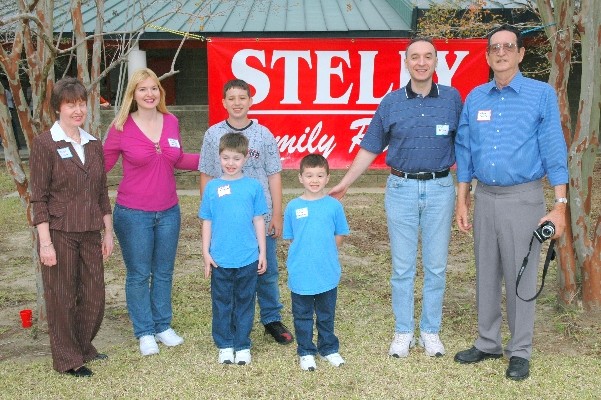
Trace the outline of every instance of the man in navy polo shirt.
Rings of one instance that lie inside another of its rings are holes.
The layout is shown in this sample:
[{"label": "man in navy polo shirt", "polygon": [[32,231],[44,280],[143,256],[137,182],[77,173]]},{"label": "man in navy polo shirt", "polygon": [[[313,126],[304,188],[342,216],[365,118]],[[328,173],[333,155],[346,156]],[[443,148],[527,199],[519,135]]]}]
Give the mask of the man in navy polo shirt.
[{"label": "man in navy polo shirt", "polygon": [[[516,278],[534,231],[542,222],[551,221],[555,227],[554,239],[559,238],[565,229],[566,189],[568,178],[566,145],[561,127],[557,97],[552,87],[546,83],[524,77],[518,68],[525,52],[519,30],[509,25],[503,25],[489,33],[486,59],[494,74],[494,80],[471,90],[462,113],[456,140],[458,193],[456,218],[459,229],[467,233],[473,226],[469,221],[469,184],[474,177],[478,180],[475,192],[474,225],[474,247],[476,263],[476,281],[478,320],[478,338],[470,349],[458,352],[455,356],[455,361],[466,364],[502,357],[501,324],[502,281],[505,281],[506,312],[511,338],[503,350],[510,361],[506,373],[507,378],[519,381],[528,377],[534,326],[535,304],[518,298],[516,294]],[[540,253],[540,243],[535,240],[519,288],[522,299],[531,298],[536,292],[537,269]],[[545,174],[555,193],[555,204],[551,212],[546,212],[542,181]]]},{"label": "man in navy polo shirt", "polygon": [[388,146],[386,161],[392,172],[387,181],[385,203],[392,259],[392,306],[395,319],[395,332],[388,354],[394,357],[408,357],[410,347],[414,346],[414,286],[419,236],[421,232],[424,279],[419,343],[429,356],[441,356],[446,352],[439,337],[445,284],[448,249],[455,198],[455,187],[449,169],[455,162],[454,139],[462,104],[461,97],[456,89],[434,83],[432,79],[437,63],[437,52],[430,38],[414,38],[407,46],[405,64],[412,78],[405,87],[387,94],[382,100],[361,143],[361,147],[350,168],[340,182],[329,194],[340,199],[352,184]]}]

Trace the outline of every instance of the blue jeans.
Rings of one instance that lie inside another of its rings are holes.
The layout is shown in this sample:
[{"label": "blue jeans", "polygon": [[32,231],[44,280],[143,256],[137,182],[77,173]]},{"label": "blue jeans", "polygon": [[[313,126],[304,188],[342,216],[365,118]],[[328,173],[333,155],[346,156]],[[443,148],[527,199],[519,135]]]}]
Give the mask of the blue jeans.
[{"label": "blue jeans", "polygon": [[250,336],[254,320],[258,261],[255,262],[240,268],[213,268],[211,276],[212,322],[212,333],[215,344],[219,349],[232,348],[237,351],[251,348]]},{"label": "blue jeans", "polygon": [[281,321],[281,316],[280,311],[283,307],[280,301],[280,295],[278,282],[279,274],[276,250],[277,242],[275,238],[268,236],[266,238],[266,249],[267,269],[265,273],[259,276],[257,286],[257,298],[260,310],[260,320],[263,325],[276,321]]},{"label": "blue jeans", "polygon": [[131,209],[116,204],[114,208],[114,227],[121,249],[127,271],[126,280],[126,299],[129,316],[133,324],[134,334],[137,338],[162,332],[170,328],[172,317],[172,308],[171,299],[174,265],[180,230],[180,209],[179,204],[165,211],[153,212]]},{"label": "blue jeans", "polygon": [[[297,354],[301,357],[307,355],[315,355],[319,352],[323,356],[339,352],[339,341],[334,333],[335,311],[337,295],[337,287],[326,292],[314,295],[302,295],[291,292],[292,310],[294,321],[295,334],[297,343]],[[318,336],[317,347],[313,342],[313,317],[315,313]]]},{"label": "blue jeans", "polygon": [[387,183],[385,198],[385,203],[392,259],[392,306],[395,319],[395,332],[410,333],[414,331],[414,285],[418,246],[418,238],[421,230],[422,254],[422,261],[424,276],[420,330],[426,333],[439,333],[442,317],[442,308],[446,277],[446,269],[452,219],[454,210],[455,189],[452,176],[424,181],[397,177],[390,174]]}]

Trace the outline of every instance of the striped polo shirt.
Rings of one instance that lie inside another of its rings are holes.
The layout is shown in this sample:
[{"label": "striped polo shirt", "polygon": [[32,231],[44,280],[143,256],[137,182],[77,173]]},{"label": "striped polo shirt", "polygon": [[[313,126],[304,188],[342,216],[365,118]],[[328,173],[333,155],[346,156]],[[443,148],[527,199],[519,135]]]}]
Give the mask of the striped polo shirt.
[{"label": "striped polo shirt", "polygon": [[382,100],[373,117],[366,133],[361,143],[363,149],[376,154],[383,152],[388,145],[386,157],[386,164],[395,169],[409,173],[441,171],[450,167],[455,163],[454,147],[454,139],[462,106],[462,102],[459,92],[454,88],[433,83],[429,94],[425,97],[412,91],[410,81],[407,86],[387,94]]}]

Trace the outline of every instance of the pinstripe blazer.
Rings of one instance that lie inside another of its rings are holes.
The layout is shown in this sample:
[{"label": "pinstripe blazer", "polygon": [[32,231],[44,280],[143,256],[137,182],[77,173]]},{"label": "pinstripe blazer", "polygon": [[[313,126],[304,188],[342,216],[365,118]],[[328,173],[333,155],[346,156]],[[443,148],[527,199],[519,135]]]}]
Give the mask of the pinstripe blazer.
[{"label": "pinstripe blazer", "polygon": [[[65,141],[54,142],[50,132],[45,132],[34,139],[30,155],[31,183],[31,202],[33,209],[33,224],[37,225],[44,222],[48,222],[51,229],[73,232],[95,231],[104,228],[103,216],[111,213],[111,207],[108,195],[102,145],[100,140],[92,140],[83,146],[85,154],[85,164],[82,163],[72,145]],[[68,148],[70,152],[70,157],[63,158],[58,150]]]}]

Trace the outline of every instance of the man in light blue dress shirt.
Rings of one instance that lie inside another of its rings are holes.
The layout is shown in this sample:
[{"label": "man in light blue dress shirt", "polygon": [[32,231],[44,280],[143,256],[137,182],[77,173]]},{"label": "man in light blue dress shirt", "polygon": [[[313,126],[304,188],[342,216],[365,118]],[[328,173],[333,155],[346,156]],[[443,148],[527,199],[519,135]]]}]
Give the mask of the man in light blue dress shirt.
[{"label": "man in light blue dress shirt", "polygon": [[[534,328],[535,302],[526,302],[516,296],[516,278],[535,229],[545,221],[551,221],[555,227],[554,239],[560,238],[565,228],[566,186],[568,179],[566,144],[562,132],[556,94],[550,85],[523,76],[518,67],[525,53],[520,32],[512,26],[504,25],[489,33],[486,59],[494,74],[493,81],[477,87],[468,95],[462,113],[455,142],[457,166],[458,194],[456,209],[456,220],[460,230],[467,232],[472,228],[469,218],[470,196],[469,185],[474,178],[479,182],[475,191],[474,225],[474,247],[476,262],[478,325],[478,337],[473,347],[456,354],[455,361],[466,364],[479,362],[491,358],[500,358],[504,353],[510,360],[505,376],[513,381],[528,378]],[[535,240],[519,289],[521,298],[530,298],[536,293],[537,271],[540,253],[540,243]],[[502,280],[505,280],[506,313],[511,336],[504,349],[501,341],[502,303]],[[555,203],[550,212],[546,211],[542,180],[546,176],[555,193]]]}]

